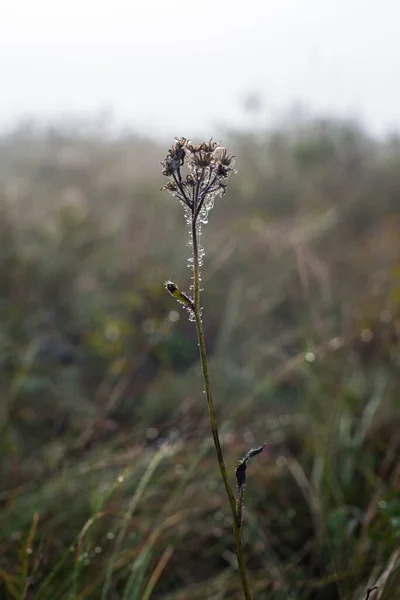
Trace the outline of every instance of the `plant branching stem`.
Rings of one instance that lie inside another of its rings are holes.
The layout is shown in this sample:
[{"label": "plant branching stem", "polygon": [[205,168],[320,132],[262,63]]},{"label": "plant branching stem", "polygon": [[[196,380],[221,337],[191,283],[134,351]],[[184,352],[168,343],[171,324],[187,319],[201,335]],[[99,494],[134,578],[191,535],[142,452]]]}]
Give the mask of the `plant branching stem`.
[{"label": "plant branching stem", "polygon": [[205,344],[205,340],[201,317],[200,296],[200,272],[197,222],[197,216],[195,211],[193,211],[192,225],[193,261],[194,297],[194,312],[200,353],[201,367],[203,375],[205,391],[212,431],[213,438],[218,461],[219,467],[231,508],[234,534],[236,546],[236,553],[239,571],[245,599],[250,600],[252,598],[246,572],[240,529],[237,519],[236,503],[234,494],[230,485],[221,447],[215,413],[211,390]]}]

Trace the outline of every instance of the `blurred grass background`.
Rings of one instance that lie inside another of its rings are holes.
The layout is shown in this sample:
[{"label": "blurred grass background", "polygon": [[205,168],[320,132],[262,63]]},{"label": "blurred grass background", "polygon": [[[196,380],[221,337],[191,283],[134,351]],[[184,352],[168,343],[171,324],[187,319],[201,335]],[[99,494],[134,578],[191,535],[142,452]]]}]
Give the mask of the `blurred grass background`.
[{"label": "blurred grass background", "polygon": [[[115,138],[66,126],[46,130],[24,126],[0,139],[0,598],[25,600],[98,599],[105,600],[241,598],[228,508],[211,444],[194,328],[163,288],[167,278],[188,289],[187,234],[182,207],[159,189],[164,182],[159,167],[168,147],[129,134]],[[400,599],[400,402],[400,139],[394,136],[377,141],[353,122],[317,120],[256,134],[228,132],[222,141],[237,157],[238,174],[232,177],[227,195],[217,202],[201,240],[206,250],[203,272],[204,323],[215,397],[231,479],[238,461],[252,445],[267,442],[267,450],[249,465],[243,532],[246,557],[256,600],[364,600],[368,586],[380,585],[374,599]]]}]

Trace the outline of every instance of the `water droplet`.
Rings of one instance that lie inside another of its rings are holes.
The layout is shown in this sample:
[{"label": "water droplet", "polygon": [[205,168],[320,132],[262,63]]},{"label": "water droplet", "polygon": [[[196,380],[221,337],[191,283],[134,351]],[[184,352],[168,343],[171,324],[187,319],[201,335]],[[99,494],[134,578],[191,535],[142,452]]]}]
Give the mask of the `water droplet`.
[{"label": "water droplet", "polygon": [[179,321],[180,317],[180,314],[176,311],[170,311],[168,317],[169,321],[174,322],[172,323]]},{"label": "water droplet", "polygon": [[105,330],[105,337],[108,341],[113,342],[115,342],[119,340],[120,336],[120,332],[119,328],[117,324],[113,323],[114,324],[108,324]]},{"label": "water droplet", "polygon": [[340,348],[342,344],[342,341],[340,337],[338,336],[331,339],[328,344],[331,349],[336,350]]},{"label": "water droplet", "polygon": [[392,319],[392,314],[390,310],[386,309],[384,310],[382,310],[380,314],[380,318],[383,322],[388,323],[390,323]]},{"label": "water droplet", "polygon": [[370,329],[364,329],[361,333],[360,337],[363,342],[367,343],[371,342],[374,337],[374,334],[372,330]]},{"label": "water droplet", "polygon": [[310,363],[314,362],[316,358],[315,353],[310,351],[305,354],[305,360]]}]

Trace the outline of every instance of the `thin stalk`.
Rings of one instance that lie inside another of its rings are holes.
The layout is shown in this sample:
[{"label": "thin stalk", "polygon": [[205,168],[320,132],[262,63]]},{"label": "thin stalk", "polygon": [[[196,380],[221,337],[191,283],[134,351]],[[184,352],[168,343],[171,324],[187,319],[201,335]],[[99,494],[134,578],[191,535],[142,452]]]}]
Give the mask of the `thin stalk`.
[{"label": "thin stalk", "polygon": [[229,482],[220,442],[211,390],[203,327],[202,324],[200,302],[200,273],[197,222],[196,211],[193,211],[191,235],[192,233],[193,253],[194,306],[194,312],[200,353],[201,367],[203,375],[205,391],[212,431],[213,438],[218,461],[219,467],[231,508],[234,534],[236,546],[236,553],[239,571],[245,599],[250,600],[252,598],[247,576],[242,545],[240,526],[237,519],[236,503],[234,494]]}]

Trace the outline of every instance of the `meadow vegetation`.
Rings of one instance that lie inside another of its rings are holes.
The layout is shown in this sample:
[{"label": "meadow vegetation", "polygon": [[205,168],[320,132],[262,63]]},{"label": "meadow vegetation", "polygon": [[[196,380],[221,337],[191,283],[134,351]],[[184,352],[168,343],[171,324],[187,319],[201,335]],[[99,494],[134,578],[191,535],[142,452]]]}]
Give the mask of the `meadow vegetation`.
[{"label": "meadow vegetation", "polygon": [[[159,166],[168,146],[127,134],[114,139],[97,132],[62,126],[49,130],[25,126],[0,138],[0,598],[6,600],[203,600],[242,599],[230,515],[213,448],[203,390],[195,326],[164,289],[168,278],[189,289],[187,229],[181,205],[159,189],[165,182]],[[394,136],[378,141],[354,123],[316,120],[255,134],[226,132],[223,142],[237,158],[227,194],[218,199],[200,239],[206,250],[202,275],[202,303],[211,379],[225,460],[233,486],[238,460],[252,447],[267,442],[266,450],[248,465],[242,538],[254,600],[364,600],[371,587],[370,600],[393,600],[400,597],[400,189],[400,139]]]}]

